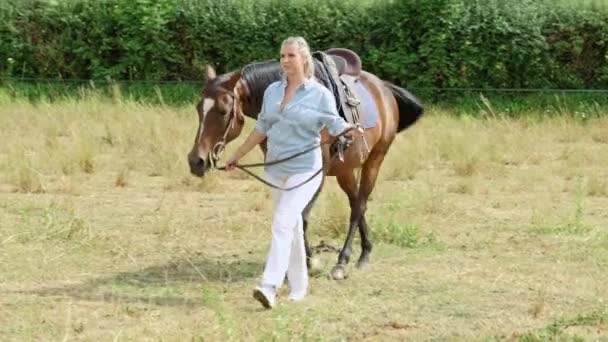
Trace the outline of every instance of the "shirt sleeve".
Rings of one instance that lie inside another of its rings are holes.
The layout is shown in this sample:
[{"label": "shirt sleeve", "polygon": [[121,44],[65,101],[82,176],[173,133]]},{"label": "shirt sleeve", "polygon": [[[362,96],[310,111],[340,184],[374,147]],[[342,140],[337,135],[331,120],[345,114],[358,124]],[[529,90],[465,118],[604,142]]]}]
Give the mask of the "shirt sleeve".
[{"label": "shirt sleeve", "polygon": [[268,87],[264,93],[261,110],[259,114],[258,115],[256,123],[255,128],[259,133],[266,134],[270,128],[270,124],[268,119],[267,116],[267,109],[266,100],[268,96],[267,95],[269,91],[270,87],[269,89]]},{"label": "shirt sleeve", "polygon": [[351,127],[338,113],[336,107],[336,103],[334,97],[328,92],[323,91],[320,101],[320,118],[322,125],[326,127],[330,135],[335,136],[339,135],[347,129]]}]

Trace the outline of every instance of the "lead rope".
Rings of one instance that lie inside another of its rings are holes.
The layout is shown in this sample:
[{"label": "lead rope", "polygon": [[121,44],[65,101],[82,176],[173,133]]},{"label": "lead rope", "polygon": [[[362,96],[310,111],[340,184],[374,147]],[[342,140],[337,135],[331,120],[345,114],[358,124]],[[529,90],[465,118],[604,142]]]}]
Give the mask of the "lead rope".
[{"label": "lead rope", "polygon": [[[240,165],[235,165],[235,167],[251,176],[259,181],[272,188],[285,191],[290,191],[300,187],[311,181],[324,170],[323,166],[316,171],[313,175],[296,185],[286,188],[278,186],[267,181],[249,170],[249,168],[263,167],[275,165],[285,162],[312,151],[324,145],[330,144],[332,142],[328,140],[303,151],[297,153],[291,156],[281,159],[269,162]],[[356,127],[352,127],[347,129],[335,137],[338,138],[344,135]],[[222,166],[220,167],[214,167],[218,170],[225,171],[227,166]],[[338,155],[334,155],[330,160],[332,162]]]}]

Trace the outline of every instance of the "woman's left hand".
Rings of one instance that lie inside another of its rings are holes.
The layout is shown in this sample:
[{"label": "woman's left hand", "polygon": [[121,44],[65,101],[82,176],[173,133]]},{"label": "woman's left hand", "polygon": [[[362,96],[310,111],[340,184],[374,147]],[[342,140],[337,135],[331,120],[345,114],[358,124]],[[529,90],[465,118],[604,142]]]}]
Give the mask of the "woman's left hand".
[{"label": "woman's left hand", "polygon": [[354,138],[359,138],[363,136],[364,134],[364,130],[358,125],[353,125],[353,127],[351,131],[348,133]]}]

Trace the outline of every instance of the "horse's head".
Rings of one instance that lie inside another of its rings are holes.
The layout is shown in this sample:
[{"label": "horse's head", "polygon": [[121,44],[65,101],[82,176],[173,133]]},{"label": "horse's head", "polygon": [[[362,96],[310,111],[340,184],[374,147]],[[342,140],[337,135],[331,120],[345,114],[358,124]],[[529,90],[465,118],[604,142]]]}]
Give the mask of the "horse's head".
[{"label": "horse's head", "polygon": [[201,98],[196,107],[198,114],[199,123],[193,147],[188,155],[188,160],[191,173],[201,178],[219,159],[227,143],[236,138],[240,134],[244,124],[244,119],[239,97],[240,73],[233,73],[217,76],[213,67],[207,66],[207,81],[202,91]]}]

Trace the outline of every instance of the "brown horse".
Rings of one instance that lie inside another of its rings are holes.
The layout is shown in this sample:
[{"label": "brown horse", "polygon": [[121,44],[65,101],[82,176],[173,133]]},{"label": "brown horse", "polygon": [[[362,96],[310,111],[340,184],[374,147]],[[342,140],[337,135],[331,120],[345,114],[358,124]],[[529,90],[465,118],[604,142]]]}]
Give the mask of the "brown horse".
[{"label": "brown horse", "polygon": [[[360,268],[367,265],[372,247],[365,215],[368,199],[374,188],[379,171],[386,154],[397,133],[415,123],[423,112],[423,108],[415,97],[403,89],[382,80],[370,73],[362,71],[359,80],[371,95],[376,106],[378,115],[377,125],[365,130],[364,139],[354,141],[344,153],[343,161],[329,158],[329,148],[323,145],[323,151],[326,175],[335,176],[341,188],[348,197],[351,210],[350,222],[347,236],[331,274],[333,279],[343,279],[351,254],[351,247],[356,227],[361,235],[361,253],[356,267]],[[280,66],[278,62],[265,62],[247,65],[240,70],[217,76],[213,67],[207,66],[207,81],[202,92],[202,97],[197,106],[199,125],[192,149],[188,155],[188,160],[192,174],[201,177],[214,165],[226,144],[239,136],[244,125],[244,116],[256,119],[261,107],[264,92],[269,84],[280,79]],[[317,192],[302,214],[304,225],[305,244],[308,262],[312,256],[306,236],[309,212],[320,191],[320,187]],[[360,181],[358,185],[355,173],[356,168],[361,168]],[[323,140],[328,138],[327,132],[322,132]],[[264,141],[261,146],[264,153],[266,149]]]}]

